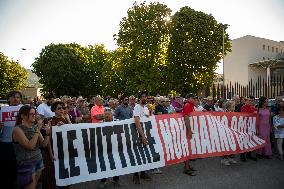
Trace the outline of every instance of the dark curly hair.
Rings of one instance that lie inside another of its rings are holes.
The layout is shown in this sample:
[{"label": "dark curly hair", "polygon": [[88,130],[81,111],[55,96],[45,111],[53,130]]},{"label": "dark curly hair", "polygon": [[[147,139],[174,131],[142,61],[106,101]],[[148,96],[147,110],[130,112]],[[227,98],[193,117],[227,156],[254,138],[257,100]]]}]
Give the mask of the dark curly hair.
[{"label": "dark curly hair", "polygon": [[14,125],[21,125],[22,123],[22,118],[21,116],[23,115],[29,117],[30,113],[30,110],[33,109],[35,110],[36,109],[28,105],[23,105],[25,106],[22,106],[19,110],[18,114],[16,118],[16,124]]},{"label": "dark curly hair", "polygon": [[262,108],[263,104],[266,102],[267,98],[268,97],[261,96],[259,99],[258,109],[261,108]]},{"label": "dark curly hair", "polygon": [[66,105],[64,103],[60,101],[58,101],[54,102],[51,106],[51,111],[54,112],[55,112],[56,109],[58,105],[61,105],[63,107]]}]

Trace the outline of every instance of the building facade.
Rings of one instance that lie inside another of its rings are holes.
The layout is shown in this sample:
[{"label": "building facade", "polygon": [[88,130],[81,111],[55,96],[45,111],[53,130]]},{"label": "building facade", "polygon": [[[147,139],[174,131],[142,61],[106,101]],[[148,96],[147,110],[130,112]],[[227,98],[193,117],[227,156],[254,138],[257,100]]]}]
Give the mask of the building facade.
[{"label": "building facade", "polygon": [[274,78],[284,78],[284,41],[275,41],[248,35],[243,37],[232,40],[232,52],[224,57],[224,66],[225,84],[229,84],[231,82],[238,82],[240,85],[247,86],[251,80],[255,84],[260,78],[264,79],[269,85],[278,85]]}]

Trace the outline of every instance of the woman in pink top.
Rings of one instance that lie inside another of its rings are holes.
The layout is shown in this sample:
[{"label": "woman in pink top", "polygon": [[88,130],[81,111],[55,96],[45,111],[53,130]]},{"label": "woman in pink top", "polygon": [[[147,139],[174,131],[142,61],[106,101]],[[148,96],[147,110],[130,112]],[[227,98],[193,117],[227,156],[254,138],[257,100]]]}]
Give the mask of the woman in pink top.
[{"label": "woman in pink top", "polygon": [[257,150],[257,154],[259,158],[260,158],[264,157],[269,158],[272,156],[272,152],[270,139],[271,123],[270,124],[271,117],[271,113],[267,106],[268,106],[268,101],[266,97],[260,97],[259,102],[258,113],[259,117],[259,121],[258,136],[266,141],[266,143],[264,147]]}]

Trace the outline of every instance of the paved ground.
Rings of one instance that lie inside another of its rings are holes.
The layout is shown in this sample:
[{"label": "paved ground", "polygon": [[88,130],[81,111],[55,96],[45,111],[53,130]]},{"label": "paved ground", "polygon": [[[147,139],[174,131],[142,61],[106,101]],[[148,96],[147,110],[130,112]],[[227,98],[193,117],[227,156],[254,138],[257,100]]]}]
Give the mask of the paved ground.
[{"label": "paved ground", "polygon": [[[256,162],[249,160],[244,163],[239,161],[237,165],[225,166],[220,164],[221,157],[217,157],[215,158],[200,159],[191,163],[197,170],[198,175],[194,177],[188,176],[182,173],[183,165],[180,164],[162,168],[163,174],[153,175],[153,181],[142,181],[142,185],[135,185],[132,181],[132,175],[127,175],[121,176],[121,183],[123,186],[118,188],[125,189],[190,189],[220,189],[224,188],[235,189],[284,189],[284,161],[281,161],[273,157],[273,159],[261,159]],[[80,183],[72,186],[72,189],[88,188],[93,189],[97,188],[99,181],[95,181],[91,182]],[[114,188],[110,182],[105,189],[110,189]]]}]

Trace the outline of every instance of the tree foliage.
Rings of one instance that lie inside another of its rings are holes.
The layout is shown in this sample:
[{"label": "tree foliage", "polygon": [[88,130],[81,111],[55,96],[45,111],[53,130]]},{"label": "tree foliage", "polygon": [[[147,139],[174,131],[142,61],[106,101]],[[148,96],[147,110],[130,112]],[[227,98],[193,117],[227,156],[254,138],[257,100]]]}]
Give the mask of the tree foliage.
[{"label": "tree foliage", "polygon": [[[170,88],[181,93],[185,93],[189,91],[194,92],[213,82],[214,74],[217,67],[217,63],[222,58],[223,44],[223,25],[217,22],[212,15],[205,14],[205,13],[196,11],[188,7],[183,7],[173,15],[170,31],[170,40],[168,48],[168,57],[167,74],[168,72],[167,82]],[[230,45],[228,33],[224,33],[224,34],[225,53],[230,50]]]},{"label": "tree foliage", "polygon": [[58,95],[69,95],[74,96],[81,95],[85,96],[99,94],[116,96],[121,93],[129,95],[145,89],[154,94],[158,93],[165,94],[177,92],[179,93],[194,92],[213,82],[214,73],[217,67],[217,63],[222,58],[223,44],[223,37],[224,35],[225,53],[230,50],[229,36],[226,32],[227,26],[217,22],[212,15],[196,11],[188,7],[183,7],[171,17],[171,9],[165,5],[160,3],[153,3],[147,4],[144,2],[139,4],[135,3],[127,12],[127,16],[121,19],[119,32],[114,37],[119,47],[111,52],[107,51],[103,45],[98,45],[83,47],[77,44],[51,44],[45,47],[36,60],[33,65],[35,73],[41,78],[40,81],[43,85],[45,91],[53,91]]},{"label": "tree foliage", "polygon": [[132,8],[129,9],[127,13],[127,17],[124,17],[120,23],[120,29],[117,35],[115,35],[118,44],[123,50],[125,56],[122,59],[121,64],[121,68],[124,74],[120,77],[124,80],[126,93],[135,93],[139,90],[146,89],[150,92],[158,92],[164,90],[163,86],[164,86],[161,70],[165,64],[166,52],[168,41],[168,23],[169,25],[168,18],[170,17],[171,11],[166,5],[158,3],[151,3],[148,5],[144,2],[140,4],[135,3]]},{"label": "tree foliage", "polygon": [[7,93],[12,90],[21,90],[27,83],[28,74],[24,68],[22,67],[21,67],[19,63],[12,60],[9,60],[7,56],[0,52],[0,98],[2,98],[6,97]]},{"label": "tree foliage", "polygon": [[107,60],[108,53],[105,49],[103,45],[99,45],[84,47],[74,43],[70,44],[51,44],[45,47],[37,58],[33,64],[33,72],[37,74],[40,78],[40,83],[42,83],[44,92],[50,91],[54,92],[57,96],[66,95],[74,96],[83,95],[97,94],[101,93],[100,79],[102,75],[101,70],[104,64]]}]

